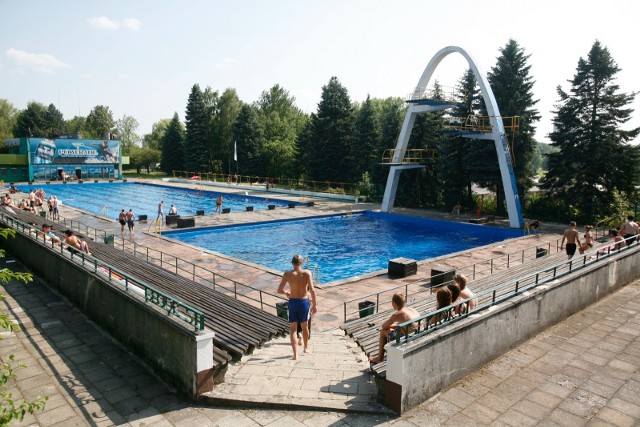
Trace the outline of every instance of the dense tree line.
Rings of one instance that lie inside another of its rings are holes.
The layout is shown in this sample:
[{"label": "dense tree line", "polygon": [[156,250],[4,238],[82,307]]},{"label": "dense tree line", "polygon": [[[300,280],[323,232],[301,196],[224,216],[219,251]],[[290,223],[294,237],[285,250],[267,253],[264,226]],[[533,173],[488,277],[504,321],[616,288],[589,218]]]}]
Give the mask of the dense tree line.
[{"label": "dense tree line", "polygon": [[[141,137],[136,134],[138,122],[129,115],[115,121],[109,107],[98,105],[86,116],[65,120],[55,106],[30,102],[25,110],[18,111],[8,102],[0,99],[0,135],[4,138],[15,136],[40,136],[53,137],[62,133],[81,132],[84,137],[101,138],[109,131],[123,142],[123,153],[131,155],[131,163],[138,169],[159,162],[163,171],[185,170],[200,173],[211,172],[328,182],[339,188],[357,182],[369,198],[381,198],[389,168],[380,164],[383,151],[394,148],[406,111],[405,101],[399,98],[376,99],[368,96],[362,103],[352,102],[346,87],[334,75],[324,87],[316,111],[308,115],[301,111],[288,91],[277,84],[262,93],[254,103],[243,103],[231,87],[223,92],[194,84],[187,98],[184,125],[176,112],[172,119],[163,119],[154,124],[151,133]],[[638,148],[628,144],[639,134],[640,129],[622,130],[632,113],[628,106],[637,94],[622,94],[614,81],[619,68],[606,48],[596,41],[587,58],[580,58],[569,92],[557,87],[559,95],[550,146],[538,143],[533,137],[540,117],[533,94],[534,81],[526,52],[515,40],[509,40],[498,52],[497,60],[486,76],[503,117],[519,116],[519,128],[515,133],[508,129],[505,138],[508,143],[518,191],[527,215],[541,219],[566,220],[570,218],[593,221],[624,211],[636,197]],[[457,101],[449,110],[418,115],[409,140],[409,148],[426,149],[425,167],[402,173],[395,205],[414,207],[451,207],[458,201],[472,210],[477,202],[472,190],[473,184],[487,188],[496,193],[495,205],[487,207],[499,214],[505,214],[504,193],[494,142],[452,132],[443,126],[448,122],[463,123],[468,117],[487,115],[474,73],[468,70],[459,78],[455,89]],[[542,168],[549,168],[540,185],[549,192],[549,196],[531,196],[529,192]],[[436,97],[442,96],[440,85],[435,81],[434,92]]]}]

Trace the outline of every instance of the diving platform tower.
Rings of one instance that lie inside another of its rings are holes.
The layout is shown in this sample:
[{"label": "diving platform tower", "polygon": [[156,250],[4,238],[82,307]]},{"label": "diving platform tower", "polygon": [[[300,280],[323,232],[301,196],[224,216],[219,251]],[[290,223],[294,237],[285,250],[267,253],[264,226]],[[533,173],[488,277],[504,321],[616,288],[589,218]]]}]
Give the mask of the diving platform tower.
[{"label": "diving platform tower", "polygon": [[407,147],[411,133],[417,114],[421,113],[441,111],[453,107],[453,103],[441,100],[431,99],[426,95],[425,90],[436,68],[445,57],[452,53],[459,53],[466,59],[479,84],[490,122],[490,131],[463,135],[470,138],[492,140],[495,144],[505,195],[510,225],[513,228],[522,228],[524,224],[509,147],[505,135],[504,125],[493,93],[485,75],[481,73],[473,58],[462,48],[455,46],[449,46],[442,49],[435,54],[426,67],[414,91],[407,101],[409,104],[398,140],[389,162],[390,168],[381,210],[388,213],[393,207],[400,175],[403,170],[425,167]]}]

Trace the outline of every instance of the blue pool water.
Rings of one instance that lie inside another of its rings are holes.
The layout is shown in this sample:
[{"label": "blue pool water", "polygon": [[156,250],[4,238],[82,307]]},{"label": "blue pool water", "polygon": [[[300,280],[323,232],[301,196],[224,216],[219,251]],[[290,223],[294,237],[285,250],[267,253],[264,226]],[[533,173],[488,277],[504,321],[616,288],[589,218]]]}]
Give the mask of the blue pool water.
[{"label": "blue pool water", "polygon": [[289,270],[292,256],[298,254],[309,257],[311,266],[319,265],[321,284],[358,276],[387,268],[389,259],[401,257],[423,260],[523,235],[521,230],[477,225],[420,218],[408,216],[367,211],[353,216],[330,216],[317,218],[277,221],[254,224],[206,228],[197,230],[164,232],[164,236],[281,271]]},{"label": "blue pool water", "polygon": [[109,183],[85,183],[80,184],[72,183],[65,185],[17,185],[16,187],[27,194],[31,188],[44,188],[47,198],[51,195],[55,195],[64,204],[97,214],[105,212],[105,206],[110,217],[116,218],[121,209],[127,210],[132,209],[137,215],[146,214],[150,218],[156,218],[158,202],[164,200],[164,214],[168,213],[171,204],[175,205],[182,216],[195,215],[197,210],[204,210],[206,215],[215,213],[215,199],[221,194],[224,200],[223,208],[231,208],[231,212],[245,211],[247,206],[253,206],[255,210],[262,209],[266,210],[269,204],[273,204],[277,207],[287,207],[290,202],[281,200],[273,200],[262,197],[243,196],[217,192],[172,187],[154,184],[128,183],[119,182]]}]

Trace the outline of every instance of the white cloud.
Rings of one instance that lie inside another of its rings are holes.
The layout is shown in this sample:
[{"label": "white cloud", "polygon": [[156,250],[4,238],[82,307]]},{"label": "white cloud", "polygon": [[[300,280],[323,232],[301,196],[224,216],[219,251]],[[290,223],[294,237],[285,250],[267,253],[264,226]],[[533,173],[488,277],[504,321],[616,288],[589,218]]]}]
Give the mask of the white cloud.
[{"label": "white cloud", "polygon": [[87,20],[91,26],[97,29],[106,30],[119,30],[119,24],[105,16],[95,18],[91,18]]},{"label": "white cloud", "polygon": [[123,26],[129,30],[135,32],[139,31],[139,30],[141,26],[141,21],[135,18],[125,18],[123,21]]},{"label": "white cloud", "polygon": [[16,49],[11,48],[6,51],[6,56],[14,61],[17,65],[30,68],[38,72],[51,73],[61,68],[69,68],[71,66],[49,54],[32,53]]},{"label": "white cloud", "polygon": [[117,78],[120,80],[125,80],[129,79],[129,75],[124,73],[121,73],[117,75]]}]

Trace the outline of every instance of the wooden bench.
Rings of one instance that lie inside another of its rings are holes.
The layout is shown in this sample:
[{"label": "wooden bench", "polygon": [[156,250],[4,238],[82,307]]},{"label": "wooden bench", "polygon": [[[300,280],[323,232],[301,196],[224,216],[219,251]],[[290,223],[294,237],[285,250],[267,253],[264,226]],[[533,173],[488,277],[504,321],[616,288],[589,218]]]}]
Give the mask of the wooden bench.
[{"label": "wooden bench", "polygon": [[[541,258],[526,259],[526,262],[481,278],[475,281],[469,282],[467,286],[477,293],[513,279],[513,278],[526,275],[566,260],[566,256],[561,252]],[[377,352],[378,347],[380,326],[389,318],[394,310],[390,309],[375,314],[364,319],[358,319],[348,322],[341,326],[345,333],[353,338],[367,356]],[[408,306],[412,307],[423,315],[436,310],[435,294],[409,302]],[[377,375],[384,375],[386,368],[386,361],[372,366],[372,372]],[[483,304],[490,296],[480,297],[479,304]]]},{"label": "wooden bench", "polygon": [[[156,289],[183,301],[204,313],[205,317],[205,326],[215,332],[214,345],[214,361],[225,364],[232,358],[238,360],[244,355],[249,354],[255,349],[274,337],[286,335],[289,331],[289,325],[287,321],[229,296],[169,271],[153,263],[139,258],[144,255],[138,253],[138,257],[109,245],[97,241],[89,244],[94,257],[121,270],[131,276],[145,282]],[[39,233],[42,224],[52,224],[54,233],[60,237],[66,227],[25,211],[16,215],[17,219],[27,223],[32,223]],[[87,239],[79,233],[75,234],[80,238]]]}]

